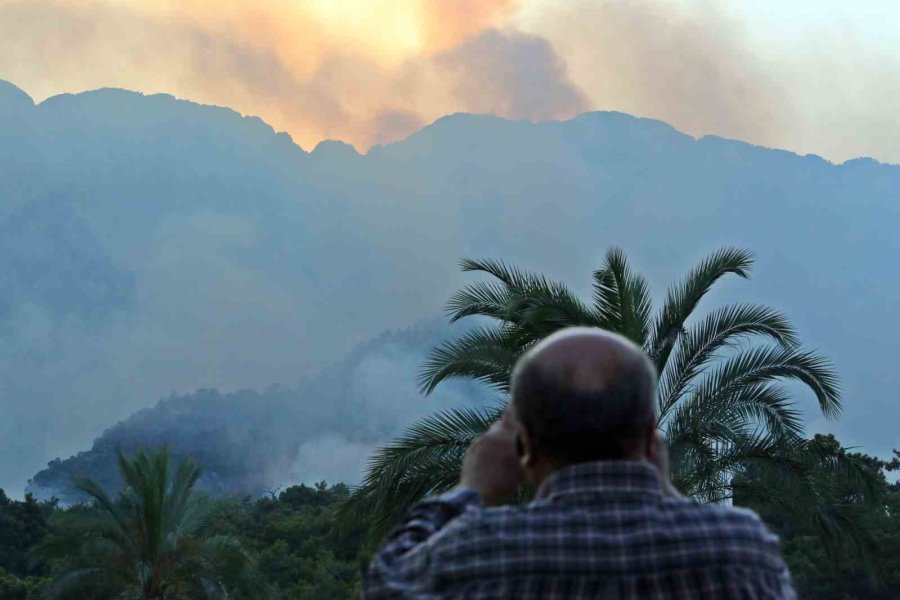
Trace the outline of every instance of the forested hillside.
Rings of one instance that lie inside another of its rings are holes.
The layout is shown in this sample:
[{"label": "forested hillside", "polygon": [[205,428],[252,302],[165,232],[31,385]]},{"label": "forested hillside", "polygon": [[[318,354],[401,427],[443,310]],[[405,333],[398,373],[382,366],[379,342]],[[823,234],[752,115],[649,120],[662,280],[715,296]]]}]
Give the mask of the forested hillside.
[{"label": "forested hillside", "polygon": [[331,476],[357,481],[369,454],[379,442],[396,434],[417,417],[442,408],[479,405],[487,400],[487,393],[472,383],[458,382],[431,398],[420,398],[415,384],[417,369],[430,349],[444,340],[449,329],[441,327],[436,319],[411,328],[386,333],[359,346],[341,361],[294,387],[274,386],[261,391],[245,390],[225,394],[212,389],[166,398],[105,430],[94,442],[91,448],[66,459],[55,459],[29,482],[28,490],[41,499],[56,498],[66,504],[82,499],[72,488],[76,477],[89,477],[101,483],[112,494],[121,487],[117,464],[118,453],[167,446],[177,458],[191,458],[203,467],[200,489],[233,497],[247,494],[256,497],[299,481],[312,482]]}]

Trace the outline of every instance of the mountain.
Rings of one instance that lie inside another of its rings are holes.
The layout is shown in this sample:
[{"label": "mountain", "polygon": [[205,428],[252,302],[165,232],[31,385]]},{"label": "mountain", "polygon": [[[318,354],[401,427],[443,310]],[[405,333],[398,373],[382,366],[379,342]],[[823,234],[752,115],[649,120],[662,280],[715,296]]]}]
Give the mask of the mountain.
[{"label": "mountain", "polygon": [[293,387],[273,386],[261,391],[245,390],[225,394],[210,388],[164,399],[105,430],[88,449],[65,459],[56,458],[30,480],[26,490],[40,499],[57,498],[66,505],[83,499],[73,488],[76,478],[88,477],[99,482],[112,494],[122,486],[117,463],[119,452],[127,455],[142,449],[168,447],[177,461],[188,457],[204,467],[198,487],[212,493],[257,496],[300,482],[359,480],[367,457],[379,443],[399,433],[408,422],[440,408],[483,405],[490,400],[483,390],[468,382],[453,382],[427,401],[420,400],[415,386],[417,367],[427,352],[447,338],[447,330],[436,318],[402,330],[386,332],[358,346],[342,360]]},{"label": "mountain", "polygon": [[[440,119],[405,140],[361,154],[339,142],[325,142],[308,153],[258,119],[161,95],[105,90],[54,97],[35,105],[25,93],[8,84],[0,86],[0,429],[0,485],[16,492],[48,459],[85,449],[100,430],[163,398],[199,389],[218,389],[223,396],[247,389],[265,390],[276,383],[291,391],[380,331],[405,327],[435,313],[467,277],[458,272],[456,261],[463,256],[494,256],[556,276],[588,294],[590,273],[610,245],[621,245],[650,278],[656,293],[715,246],[734,245],[754,250],[758,258],[753,282],[732,281],[708,305],[739,299],[769,303],[791,315],[805,341],[835,360],[845,388],[845,415],[836,425],[813,419],[811,431],[835,430],[844,442],[884,456],[897,444],[894,423],[900,416],[893,394],[900,381],[896,363],[900,325],[893,316],[900,287],[892,262],[898,251],[900,167],[864,158],[840,164],[714,137],[692,138],[661,122],[608,112],[589,113],[565,122],[514,122],[488,116],[457,114]],[[323,409],[314,395],[292,399],[300,412]],[[394,381],[378,390],[383,395],[408,382]],[[814,415],[812,398],[797,398]],[[403,405],[384,407],[402,416]]]}]

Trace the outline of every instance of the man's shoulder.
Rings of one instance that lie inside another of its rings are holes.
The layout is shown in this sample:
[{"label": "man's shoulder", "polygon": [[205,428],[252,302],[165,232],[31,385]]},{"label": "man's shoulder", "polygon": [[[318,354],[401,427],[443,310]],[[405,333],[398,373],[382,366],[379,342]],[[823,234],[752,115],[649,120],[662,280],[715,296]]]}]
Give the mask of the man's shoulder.
[{"label": "man's shoulder", "polygon": [[[773,536],[758,515],[749,508],[710,503],[702,503],[684,498],[667,498],[656,504],[645,504],[648,513],[660,518],[675,520],[687,526],[694,523],[716,526],[744,529],[768,536]],[[560,505],[544,501],[535,501],[524,505],[487,507],[471,507],[464,515],[469,523],[483,526],[498,525],[524,525],[530,520],[551,518],[555,515],[593,507]],[[615,512],[616,508],[599,505],[595,508],[600,512]]]},{"label": "man's shoulder", "polygon": [[784,568],[778,536],[769,529],[755,512],[747,508],[712,504],[702,504],[684,500],[666,500],[659,515],[657,540],[677,543],[683,552],[689,554],[696,552],[702,554],[709,548],[716,550],[720,563],[779,571]]},{"label": "man's shoulder", "polygon": [[[648,515],[655,519],[685,527],[697,525],[715,529],[722,528],[757,534],[767,539],[777,539],[753,510],[747,508],[708,503],[701,503],[686,499],[667,498],[654,506],[648,506]],[[517,527],[527,527],[531,522],[555,520],[585,507],[560,505],[542,501],[535,501],[528,504],[490,507],[470,506],[460,516],[457,523],[457,533],[463,533],[469,529],[477,530],[508,526]],[[610,509],[600,506],[596,509],[601,513]]]},{"label": "man's shoulder", "polygon": [[626,513],[620,513],[606,507],[599,508],[564,506],[539,501],[525,505],[484,508],[471,507],[442,532],[436,542],[455,554],[514,551],[521,546],[537,543],[545,546],[559,543],[564,550],[573,550],[583,541],[590,540],[584,547],[596,550],[606,547],[608,551],[642,554],[665,548],[665,554],[674,557],[702,557],[708,561],[778,569],[783,566],[778,537],[769,530],[755,512],[745,508],[699,503],[683,499],[665,499],[657,504],[645,506],[643,510]]},{"label": "man's shoulder", "polygon": [[660,519],[676,528],[687,529],[695,528],[707,532],[711,535],[730,535],[750,541],[756,541],[767,545],[773,544],[777,547],[778,537],[769,530],[758,515],[750,509],[742,507],[728,506],[720,504],[705,504],[683,499],[667,499],[661,504]]}]

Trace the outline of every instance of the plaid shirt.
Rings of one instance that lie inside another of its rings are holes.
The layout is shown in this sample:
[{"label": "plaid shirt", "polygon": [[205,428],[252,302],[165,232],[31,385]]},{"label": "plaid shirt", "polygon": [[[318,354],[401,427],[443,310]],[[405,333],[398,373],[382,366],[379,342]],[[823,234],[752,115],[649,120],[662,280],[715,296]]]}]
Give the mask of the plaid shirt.
[{"label": "plaid shirt", "polygon": [[375,557],[366,576],[364,597],[370,600],[393,599],[515,599],[519,600],[646,599],[795,599],[786,565],[779,554],[777,537],[769,532],[753,512],[719,505],[705,505],[664,495],[656,469],[645,462],[614,461],[577,464],[553,474],[541,485],[535,500],[526,506],[482,508],[476,492],[460,488],[415,506]]}]

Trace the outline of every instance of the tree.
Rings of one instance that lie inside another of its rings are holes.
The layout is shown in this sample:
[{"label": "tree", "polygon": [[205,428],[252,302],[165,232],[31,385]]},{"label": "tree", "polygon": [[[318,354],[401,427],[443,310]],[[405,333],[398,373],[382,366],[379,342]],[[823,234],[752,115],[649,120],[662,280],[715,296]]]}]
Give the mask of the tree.
[{"label": "tree", "polygon": [[236,528],[248,545],[257,551],[259,571],[278,593],[278,597],[284,600],[347,600],[359,598],[361,593],[361,574],[369,559],[369,550],[364,546],[365,522],[361,520],[341,529],[334,517],[334,508],[348,496],[350,490],[344,485],[328,486],[321,482],[312,487],[303,485],[289,487],[275,497],[263,497],[237,513]]},{"label": "tree", "polygon": [[[255,500],[249,498],[219,500],[209,518],[219,535],[228,534],[239,538],[244,548],[255,557],[255,576],[227,586],[229,597],[244,600],[261,600],[272,597],[282,600],[347,600],[359,598],[361,591],[361,575],[374,550],[366,545],[366,523],[363,519],[351,524],[339,524],[334,517],[334,510],[349,494],[349,488],[341,484],[330,486],[321,481],[313,486],[291,486],[274,495],[267,495]],[[61,550],[48,560],[27,567],[25,575],[0,568],[0,600],[36,600],[53,583],[51,573],[61,576],[73,568],[73,553],[89,552],[75,548],[77,541],[67,542],[59,538],[61,525],[100,517],[106,510],[97,503],[61,508],[54,502],[34,503],[33,499],[9,500],[0,504],[0,522],[7,516],[14,515],[13,523],[25,520],[22,516],[30,513],[33,504],[40,506],[45,516],[54,526],[47,540],[47,527],[35,528],[38,533],[27,541],[42,546],[73,543],[72,552]],[[94,581],[60,591],[62,600],[121,600],[141,597],[141,590],[113,588]],[[0,536],[0,554],[13,565],[29,565],[28,548],[20,535]],[[179,585],[166,590],[165,597],[170,600],[203,598],[203,593],[181,591],[187,586]],[[24,529],[18,525],[4,532]]]},{"label": "tree", "polygon": [[114,501],[97,482],[85,479],[77,482],[78,489],[91,499],[92,505],[62,513],[52,525],[52,532],[37,549],[37,555],[61,561],[53,582],[43,593],[44,598],[58,598],[78,590],[91,591],[105,597],[147,600],[169,600],[226,597],[229,588],[252,583],[254,574],[249,557],[235,537],[215,532],[217,504],[205,496],[195,493],[194,488],[201,470],[189,461],[182,461],[175,470],[171,468],[168,451],[164,449],[150,455],[139,451],[131,460],[120,454],[118,461],[125,488]]},{"label": "tree", "polygon": [[42,582],[39,578],[31,577],[17,577],[16,575],[7,573],[0,567],[0,600],[28,600],[37,597],[37,590]]},{"label": "tree", "polygon": [[23,501],[11,499],[0,488],[0,600],[27,600],[35,597],[40,586],[45,583],[46,565],[40,562],[29,561],[28,550],[46,536],[49,518],[57,508],[57,501],[42,502],[36,501],[32,494],[26,494]]},{"label": "tree", "polygon": [[37,574],[36,565],[29,565],[26,551],[46,535],[48,517],[56,507],[56,501],[38,502],[29,492],[22,501],[11,500],[0,488],[0,540],[4,540],[0,547],[0,568],[10,575],[22,577]]},{"label": "tree", "polygon": [[835,566],[851,557],[864,562],[881,554],[877,538],[878,528],[872,526],[878,518],[887,516],[888,487],[884,472],[889,465],[871,457],[847,451],[832,435],[817,435],[794,448],[794,453],[781,463],[747,465],[732,481],[735,503],[752,507],[780,532],[815,537],[822,556]]},{"label": "tree", "polygon": [[[770,473],[745,472],[737,486],[735,502],[749,506],[758,512],[780,536],[783,553],[790,567],[800,596],[825,600],[887,599],[900,597],[900,483],[888,484],[886,473],[900,469],[900,454],[896,450],[894,460],[888,461],[844,449],[832,435],[817,435],[811,441],[806,458],[815,493],[823,502],[823,510],[831,513],[831,521],[844,519],[858,534],[852,538],[841,538],[842,531],[831,531],[839,538],[828,544],[822,544],[821,515],[811,511],[802,518],[786,518],[785,504],[798,501],[791,488],[772,481]],[[833,552],[842,544],[847,545],[842,553]],[[874,486],[878,493],[870,492]]]},{"label": "tree", "polygon": [[487,318],[488,322],[435,349],[425,364],[420,383],[426,395],[448,378],[461,377],[481,381],[498,393],[497,406],[483,410],[467,409],[444,411],[420,421],[373,456],[362,485],[354,493],[346,511],[371,515],[380,532],[423,495],[444,490],[456,483],[462,456],[467,446],[497,418],[508,400],[511,373],[517,359],[547,335],[567,326],[603,327],[628,337],[647,351],[659,371],[658,404],[659,425],[669,443],[674,482],[684,493],[709,502],[730,499],[734,476],[750,466],[773,466],[799,473],[798,455],[805,450],[800,416],[781,380],[796,380],[812,391],[824,416],[833,417],[840,413],[839,385],[831,364],[819,354],[800,348],[796,333],[784,315],[768,307],[748,304],[727,305],[699,318],[693,315],[701,300],[719,280],[730,273],[747,279],[753,260],[749,252],[725,248],[710,255],[669,289],[661,308],[654,314],[647,281],[631,269],[623,252],[615,248],[607,253],[604,264],[593,275],[593,299],[585,303],[561,283],[494,260],[462,260],[462,270],[490,276],[465,287],[453,296],[447,307],[451,322],[471,317]]}]

